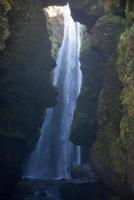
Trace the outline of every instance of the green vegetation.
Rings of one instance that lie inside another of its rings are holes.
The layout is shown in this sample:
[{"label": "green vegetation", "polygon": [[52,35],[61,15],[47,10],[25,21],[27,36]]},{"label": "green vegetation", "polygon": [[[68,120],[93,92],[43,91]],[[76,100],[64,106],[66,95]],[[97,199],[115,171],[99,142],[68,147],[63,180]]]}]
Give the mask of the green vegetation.
[{"label": "green vegetation", "polygon": [[[133,177],[134,164],[133,159],[134,153],[132,149],[134,144],[134,137],[133,133],[134,127],[133,123],[134,121],[134,75],[133,71],[134,61],[133,55],[134,53],[134,30],[133,23],[134,7],[134,2],[127,1],[126,7],[120,3],[122,1],[114,1],[105,1],[105,7],[108,14],[99,19],[96,24],[93,30],[93,45],[101,52],[104,57],[104,65],[103,70],[104,76],[103,89],[102,89],[99,103],[98,122],[99,126],[97,143],[99,147],[100,147],[98,151],[101,151],[108,164],[113,170],[116,173],[120,176],[121,182],[127,182],[130,184],[134,184],[134,175]],[[118,7],[123,6],[124,11],[127,10],[126,13],[125,24],[124,21],[124,14],[123,18],[119,17],[120,13],[116,9],[114,9]],[[123,31],[125,27],[125,33]],[[112,15],[110,13],[111,11]]]},{"label": "green vegetation", "polygon": [[131,27],[122,34],[119,45],[119,49],[118,66],[118,72],[120,80],[122,84],[123,88],[121,95],[121,99],[123,106],[123,112],[124,114],[121,121],[120,126],[120,131],[121,139],[124,141],[126,148],[127,157],[128,161],[126,164],[129,171],[128,178],[128,182],[133,185],[134,178],[132,174],[133,174],[134,163],[133,161],[134,151],[133,153],[134,137],[133,133],[134,127],[134,67],[133,69],[134,63],[134,56],[133,58],[134,50],[134,28],[132,24],[132,27]]},{"label": "green vegetation", "polygon": [[83,82],[80,96],[79,97],[77,103],[77,108],[75,112],[74,121],[73,120],[72,131],[70,137],[71,141],[72,141],[76,144],[82,145],[85,146],[91,146],[95,140],[96,134],[96,127],[97,119],[96,121],[97,109],[98,98],[99,94],[101,85],[101,76],[99,63],[100,59],[97,53],[94,53],[91,48],[91,37],[86,33],[88,32],[84,31],[82,39],[81,51],[81,55],[80,59],[81,63],[81,69],[84,75],[83,78]]},{"label": "green vegetation", "polygon": [[47,29],[49,34],[49,38],[51,43],[51,52],[52,56],[54,59],[55,60],[56,60],[59,48],[60,48],[63,38],[64,31],[64,27],[63,20],[64,20],[62,14],[54,18],[49,18],[48,16],[47,21]]},{"label": "green vegetation", "polygon": [[134,48],[133,44],[134,38],[134,28],[132,25],[132,27],[124,32],[121,37],[119,49],[118,66],[119,66],[118,71],[120,80],[123,86],[123,88],[121,96],[122,103],[124,107],[124,115],[121,122],[121,136],[126,142],[128,144],[129,135],[133,133],[133,129],[134,111],[134,100],[133,102],[134,96],[134,72],[133,68],[134,64],[134,60],[133,56]]},{"label": "green vegetation", "polygon": [[[105,182],[116,184],[118,182],[120,186],[128,182],[132,186],[134,183],[134,161],[133,163],[134,153],[132,149],[134,144],[134,138],[133,134],[134,126],[133,124],[134,120],[134,75],[133,71],[134,61],[133,54],[134,56],[134,25],[133,27],[134,19],[134,2],[131,0],[126,1],[116,0],[107,0],[91,2],[90,9],[89,8],[90,1],[83,3],[82,9],[85,9],[85,12],[92,16],[93,14],[90,10],[94,10],[96,16],[96,9],[98,5],[103,7],[105,13],[101,16],[98,16],[98,19],[92,28],[90,41],[88,35],[83,39],[82,46],[81,55],[82,71],[84,75],[84,79],[81,94],[78,100],[78,106],[75,115],[71,138],[73,138],[73,142],[77,143],[80,140],[91,134],[91,126],[93,119],[97,120],[97,130],[94,129],[94,135],[97,131],[97,139],[91,151],[91,160],[95,168],[95,169]],[[96,106],[93,106],[91,99],[93,95],[91,94],[96,94],[93,86],[94,82],[92,78],[95,74],[95,70],[92,75],[92,73],[89,69],[88,63],[92,62],[88,59],[91,52],[89,46],[91,46],[101,54],[102,59],[99,66],[100,68],[100,73],[102,77],[102,87],[101,87],[97,97],[98,98]],[[107,175],[107,177],[104,175],[105,171],[111,170],[114,174],[114,179]],[[86,130],[84,129],[82,124],[86,124]],[[118,181],[113,182],[117,177]],[[92,109],[89,105],[92,105]],[[98,164],[97,160],[100,161]],[[94,112],[95,118],[94,117],[93,112]],[[99,163],[104,162],[103,164]]]},{"label": "green vegetation", "polygon": [[[56,88],[52,86],[51,77],[50,71],[55,67],[55,63],[51,55],[51,47],[48,35],[46,24],[46,19],[43,13],[42,9],[42,5],[38,4],[38,8],[35,8],[33,2],[30,0],[26,3],[24,1],[18,0],[14,1],[10,0],[2,0],[0,3],[0,51],[4,51],[4,54],[1,54],[0,63],[1,76],[0,83],[0,91],[1,89],[0,98],[0,118],[1,122],[0,133],[9,137],[23,139],[29,145],[29,149],[31,148],[38,136],[39,127],[40,127],[43,119],[42,115],[46,108],[55,105],[56,101],[55,97],[56,97],[58,93]],[[7,40],[11,34],[10,43],[8,46]],[[48,49],[45,52],[44,49]]]},{"label": "green vegetation", "polygon": [[6,44],[5,44],[8,39],[10,35],[10,27],[8,19],[9,12],[10,13],[16,12],[21,8],[22,2],[21,0],[1,0],[0,3],[0,51],[3,51],[6,46]]},{"label": "green vegetation", "polygon": [[53,35],[49,37],[49,38],[51,42],[51,51],[53,58],[55,58],[56,59],[58,50],[58,46],[57,42],[58,44],[56,37]]}]

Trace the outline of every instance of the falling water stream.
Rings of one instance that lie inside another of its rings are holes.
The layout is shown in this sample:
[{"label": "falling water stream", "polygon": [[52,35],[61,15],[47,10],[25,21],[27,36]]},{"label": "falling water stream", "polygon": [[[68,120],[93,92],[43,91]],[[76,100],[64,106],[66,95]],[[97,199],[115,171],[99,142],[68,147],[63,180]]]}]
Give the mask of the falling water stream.
[{"label": "falling water stream", "polygon": [[70,10],[68,5],[63,7],[64,21],[64,36],[61,48],[59,50],[57,60],[57,67],[55,67],[53,84],[58,87],[59,92],[58,103],[55,107],[48,109],[46,115],[44,123],[41,129],[41,134],[35,149],[32,153],[27,164],[24,176],[30,178],[47,179],[70,178],[70,170],[71,166],[76,164],[80,164],[80,147],[75,146],[69,141],[69,137],[74,111],[76,104],[76,100],[80,92],[81,84],[82,77],[80,69],[79,55],[80,51],[80,23],[74,22],[70,14]]}]

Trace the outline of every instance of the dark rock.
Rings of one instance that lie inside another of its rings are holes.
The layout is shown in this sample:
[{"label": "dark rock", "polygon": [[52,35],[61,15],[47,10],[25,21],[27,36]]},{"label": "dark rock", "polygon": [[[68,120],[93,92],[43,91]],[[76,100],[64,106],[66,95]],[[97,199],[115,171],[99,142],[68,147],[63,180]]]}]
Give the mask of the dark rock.
[{"label": "dark rock", "polygon": [[77,102],[77,106],[75,111],[71,134],[70,137],[71,141],[77,145],[86,146],[90,148],[94,142],[96,137],[97,125],[97,117],[98,101],[102,84],[102,78],[101,65],[102,59],[100,55],[95,51],[91,49],[91,44],[90,40],[91,40],[90,36],[87,34],[85,34],[82,44],[81,55],[80,59],[81,63],[81,68],[83,75],[83,82],[80,95],[78,98]]},{"label": "dark rock", "polygon": [[120,33],[124,30],[124,20],[119,17],[109,14],[111,15],[106,15],[99,19],[96,24],[92,31],[93,31],[92,39],[93,45],[100,51],[103,58],[103,82],[102,89],[100,94],[99,101],[97,117],[98,118],[97,125],[98,125],[96,142],[95,142],[90,153],[90,158],[92,166],[95,172],[105,183],[107,185],[115,191],[118,192],[124,196],[127,196],[128,190],[126,182],[125,169],[125,160],[122,151],[119,146],[115,141],[118,140],[120,132],[120,123],[122,112],[122,106],[120,100],[121,91],[121,87],[119,79],[117,72],[117,65],[116,61],[117,57],[117,47]]},{"label": "dark rock", "polygon": [[39,192],[38,196],[41,197],[46,197],[47,195],[48,194],[44,191],[40,191],[42,192]]},{"label": "dark rock", "polygon": [[94,175],[90,166],[89,163],[86,163],[82,164],[73,168],[71,171],[71,177],[74,179],[86,179],[92,181],[90,180],[95,181],[97,181],[95,179],[95,175]]},{"label": "dark rock", "polygon": [[107,189],[103,186],[103,184],[96,182],[92,183],[88,182],[64,182],[66,183],[61,183],[60,187],[60,191],[61,197],[65,200],[81,200],[85,199],[96,200],[106,200],[107,198],[108,193]]},{"label": "dark rock", "polygon": [[[8,136],[1,135],[0,138],[1,138],[0,143],[0,200],[1,198],[4,199],[9,198],[9,195],[13,192],[15,187],[17,183],[20,179],[22,175],[22,169],[20,163],[23,161],[27,150],[26,145],[24,141],[16,138],[17,139],[6,137]],[[18,150],[19,148],[19,152]]]},{"label": "dark rock", "polygon": [[78,21],[83,24],[87,26],[90,30],[91,29],[99,18],[100,17],[104,14],[104,10],[102,5],[101,2],[102,1],[97,0],[79,1],[79,4],[77,1],[73,0],[69,0],[68,2],[69,2],[71,10],[72,18],[73,16],[74,20]]},{"label": "dark rock", "polygon": [[[30,152],[36,141],[38,136],[39,128],[41,125],[44,118],[43,112],[49,107],[56,105],[56,97],[58,93],[56,88],[52,86],[51,76],[51,72],[56,64],[51,55],[51,47],[46,25],[46,17],[44,16],[42,4],[40,1],[36,0],[30,1],[12,1],[12,7],[8,21],[8,26],[6,23],[5,26],[4,31],[8,31],[11,33],[7,43],[3,52],[0,56],[0,71],[2,72],[0,82],[0,123],[1,121],[0,130],[0,199],[5,193],[5,196],[12,191],[22,174],[22,164],[26,155]],[[9,6],[9,1],[0,1],[0,7],[3,11],[0,15],[5,12],[5,8],[1,7],[1,2]],[[2,36],[0,42],[0,46],[4,44],[8,37]],[[7,23],[7,15],[3,16]]]},{"label": "dark rock", "polygon": [[49,6],[57,5],[58,6],[63,6],[67,4],[67,0],[41,0],[39,1],[43,3],[42,4],[44,7]]}]

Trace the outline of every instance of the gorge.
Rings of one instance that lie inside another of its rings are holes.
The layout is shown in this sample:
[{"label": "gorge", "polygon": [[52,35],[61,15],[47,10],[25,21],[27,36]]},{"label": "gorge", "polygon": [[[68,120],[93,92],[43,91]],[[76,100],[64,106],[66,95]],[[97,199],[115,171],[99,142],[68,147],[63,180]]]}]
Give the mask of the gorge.
[{"label": "gorge", "polygon": [[[134,51],[134,0],[68,0],[70,7],[72,18],[80,23],[84,24],[88,29],[83,34],[81,42],[80,61],[83,78],[80,96],[78,97],[70,134],[70,141],[75,145],[81,146],[82,156],[82,160],[88,159],[97,178],[103,182],[112,192],[110,196],[104,197],[103,194],[107,193],[101,183],[97,187],[97,191],[103,190],[101,199],[113,200],[117,199],[130,200],[134,200],[134,150],[133,152],[134,138],[133,134],[134,108],[133,102],[134,94],[134,61],[133,57]],[[49,184],[50,190],[59,187],[59,182],[49,182],[48,185],[44,182],[36,182],[22,181],[22,178],[26,161],[34,149],[39,138],[39,131],[49,110],[56,110],[58,100],[64,87],[58,88],[52,84],[52,75],[54,70],[56,71],[56,63],[53,56],[59,47],[54,37],[49,38],[48,22],[44,14],[43,9],[48,6],[66,6],[67,0],[1,0],[0,3],[0,98],[0,196],[1,200],[8,199],[18,191],[22,191],[17,200],[21,198],[24,190],[30,190],[29,185],[33,187],[35,192],[33,199],[50,198],[46,188]],[[62,193],[66,194],[65,187],[72,194],[79,194],[77,191],[83,191],[79,200],[85,198],[85,187],[80,186],[78,190],[76,190],[75,185],[77,181],[74,183],[63,183]],[[86,185],[93,199],[98,200],[92,192],[96,187],[96,183]],[[76,177],[80,177],[83,172],[83,167],[82,165],[75,169]],[[41,191],[40,195],[45,195],[44,191],[46,191],[46,197],[36,196],[38,187],[40,187]],[[58,157],[54,155],[55,165],[60,161]],[[51,171],[59,169],[55,166]],[[58,150],[50,148],[56,153]],[[32,198],[25,195],[25,199]],[[63,173],[55,176],[61,177]],[[61,32],[59,39],[63,36]],[[73,200],[78,198],[75,196]]]}]

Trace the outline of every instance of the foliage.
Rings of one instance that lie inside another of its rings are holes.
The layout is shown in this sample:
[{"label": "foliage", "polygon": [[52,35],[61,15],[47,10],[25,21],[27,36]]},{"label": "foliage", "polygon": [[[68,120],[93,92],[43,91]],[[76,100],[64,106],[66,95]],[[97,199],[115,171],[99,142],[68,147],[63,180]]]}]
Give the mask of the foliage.
[{"label": "foliage", "polygon": [[[21,1],[19,1],[15,4],[16,1],[10,1],[11,5],[11,9],[13,20],[9,27],[8,16],[0,16],[0,36],[0,47],[2,51],[5,46],[6,39],[8,39],[10,28],[12,29],[12,34],[11,43],[5,50],[4,54],[1,55],[0,64],[1,73],[0,86],[0,108],[1,112],[0,115],[1,123],[0,132],[5,135],[10,136],[14,138],[16,137],[25,139],[29,144],[33,144],[36,139],[43,119],[42,114],[44,110],[48,107],[55,105],[56,101],[55,97],[56,97],[58,93],[56,88],[52,86],[50,74],[50,70],[55,66],[55,63],[51,56],[51,48],[46,25],[46,19],[42,12],[36,8],[34,8],[31,0],[24,4],[18,12],[19,6]],[[41,25],[41,22],[34,19],[36,18],[43,21]],[[43,52],[45,48],[47,51]]]},{"label": "foliage", "polygon": [[81,63],[81,69],[83,74],[84,74],[83,78],[83,82],[80,95],[77,101],[77,107],[75,112],[71,135],[70,137],[72,141],[76,144],[78,144],[84,146],[91,146],[93,143],[95,139],[96,135],[97,122],[96,117],[98,102],[98,100],[101,84],[100,62],[100,58],[97,53],[93,52],[91,48],[91,37],[86,33],[88,32],[85,31],[82,38],[81,53],[80,59]]},{"label": "foliage", "polygon": [[119,0],[104,0],[105,13],[106,12],[110,13],[108,12],[116,13],[116,10],[119,9],[120,4],[119,6]]},{"label": "foliage", "polygon": [[7,1],[3,0],[1,1],[0,2],[0,12],[2,15],[6,15],[10,10],[11,12],[12,7],[10,1],[6,0]]},{"label": "foliage", "polygon": [[63,39],[64,30],[64,26],[63,22],[64,20],[62,14],[60,15],[55,18],[49,18],[48,16],[47,21],[47,29],[49,34],[49,38],[51,43],[51,53],[54,59],[55,60],[56,60],[58,52],[58,50],[61,45],[61,43]]},{"label": "foliage", "polygon": [[[125,27],[125,23],[123,19],[119,16],[115,15],[116,14],[112,12],[106,14],[97,21],[92,33],[93,33],[92,39],[93,45],[96,49],[100,51],[100,52],[103,57],[103,73],[104,77],[103,82],[103,86],[101,90],[100,98],[99,99],[98,114],[97,119],[98,117],[98,132],[97,137],[98,135],[97,144],[101,147],[101,151],[106,160],[109,167],[121,177],[120,180],[126,181],[126,175],[127,171],[125,162],[126,154],[126,143],[124,139],[120,137],[120,122],[122,118],[122,103],[120,97],[121,89],[121,85],[118,77],[116,60],[117,58],[117,48],[119,39],[121,34]],[[110,1],[109,3],[111,4],[114,2]],[[118,2],[113,1],[116,3]],[[100,147],[99,150],[100,152]]]},{"label": "foliage", "polygon": [[110,55],[111,53],[111,58],[116,54],[115,45],[116,47],[121,33],[124,29],[124,25],[125,25],[124,21],[121,17],[110,14],[106,14],[97,21],[95,26],[94,27],[92,31],[92,43],[93,47],[94,47],[101,52],[102,55],[106,57]]},{"label": "foliage", "polygon": [[58,44],[56,43],[58,43],[56,37],[53,35],[52,34],[49,38],[51,42],[51,51],[53,58],[55,58],[56,60],[58,48]]},{"label": "foliage", "polygon": [[1,16],[0,17],[0,51],[2,51],[5,47],[5,42],[8,38],[10,36],[9,27],[9,26],[7,18],[5,18]]},{"label": "foliage", "polygon": [[[122,91],[121,98],[123,106],[123,112],[124,114],[121,121],[120,126],[120,132],[122,140],[124,141],[127,152],[127,156],[128,162],[125,164],[127,164],[127,168],[131,170],[134,166],[134,163],[132,162],[133,156],[132,146],[133,144],[133,136],[134,124],[133,126],[134,118],[134,71],[134,67],[133,69],[134,63],[134,59],[133,55],[134,51],[134,28],[132,25],[132,27],[124,32],[121,37],[120,42],[119,48],[118,67],[118,72],[120,80],[122,84],[123,89]],[[132,179],[132,178],[133,177],[129,178]]]},{"label": "foliage", "polygon": [[91,39],[86,31],[87,30],[84,30],[82,36],[81,47],[81,51],[80,49],[81,53],[80,51],[82,57],[82,54],[84,54],[84,51],[86,53],[90,47],[91,45]]}]

